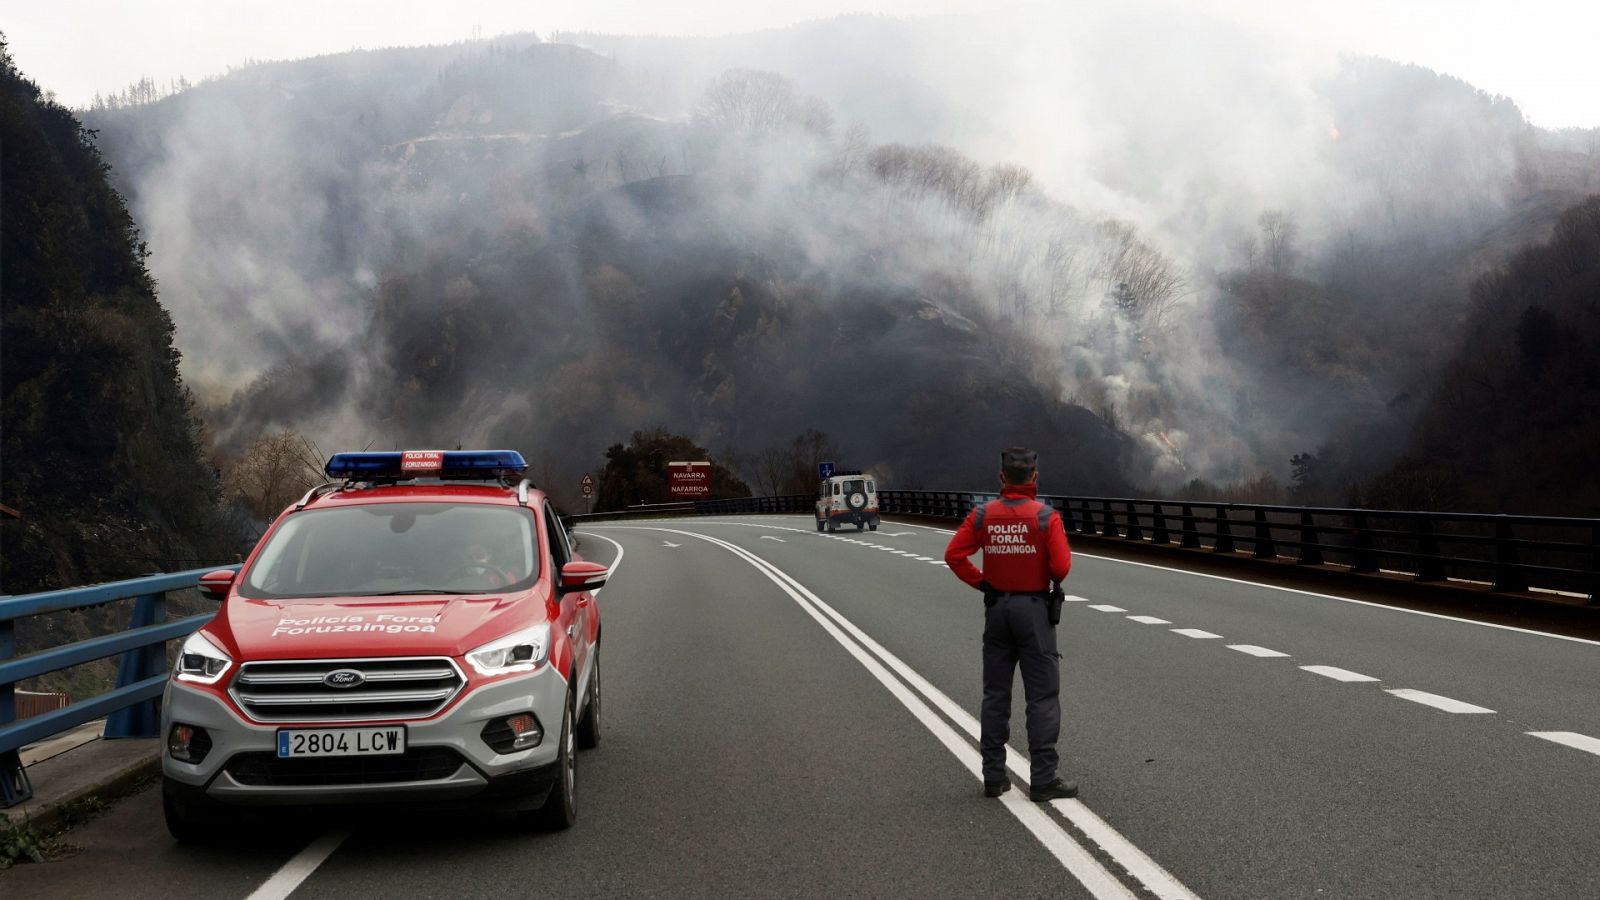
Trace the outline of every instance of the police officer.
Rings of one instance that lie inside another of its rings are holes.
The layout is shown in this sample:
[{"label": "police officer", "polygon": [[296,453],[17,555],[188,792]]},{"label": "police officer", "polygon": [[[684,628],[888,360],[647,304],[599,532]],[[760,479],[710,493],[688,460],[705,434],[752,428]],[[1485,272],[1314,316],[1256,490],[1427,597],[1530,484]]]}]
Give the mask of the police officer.
[{"label": "police officer", "polygon": [[[1001,452],[1001,498],[973,509],[947,547],[945,562],[961,580],[983,592],[986,610],[983,638],[983,692],[980,745],[986,797],[998,797],[1012,787],[1004,769],[1014,673],[1020,663],[1025,695],[1031,769],[1030,799],[1039,802],[1077,796],[1077,784],[1058,778],[1059,694],[1059,657],[1054,626],[1050,620],[1050,582],[1061,582],[1070,571],[1070,551],[1062,521],[1053,508],[1037,500],[1037,454],[1030,450],[1014,446]],[[981,549],[984,569],[977,568],[968,558]]]}]

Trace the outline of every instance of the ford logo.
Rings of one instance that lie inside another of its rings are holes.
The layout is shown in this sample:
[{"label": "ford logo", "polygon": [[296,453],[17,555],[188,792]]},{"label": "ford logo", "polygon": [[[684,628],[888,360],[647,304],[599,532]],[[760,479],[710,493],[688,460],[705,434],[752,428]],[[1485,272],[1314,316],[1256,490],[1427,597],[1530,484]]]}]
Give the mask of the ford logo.
[{"label": "ford logo", "polygon": [[339,689],[351,688],[362,684],[365,680],[364,674],[358,670],[350,669],[341,669],[330,672],[323,678],[323,682],[326,686]]}]

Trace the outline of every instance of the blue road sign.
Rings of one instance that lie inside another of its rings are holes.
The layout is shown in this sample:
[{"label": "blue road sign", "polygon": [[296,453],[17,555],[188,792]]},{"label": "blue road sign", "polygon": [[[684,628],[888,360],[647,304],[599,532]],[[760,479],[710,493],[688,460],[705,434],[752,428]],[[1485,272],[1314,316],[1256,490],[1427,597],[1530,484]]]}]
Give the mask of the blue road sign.
[{"label": "blue road sign", "polygon": [[818,468],[820,479],[826,480],[834,475],[835,465],[833,462],[822,462],[818,464]]}]

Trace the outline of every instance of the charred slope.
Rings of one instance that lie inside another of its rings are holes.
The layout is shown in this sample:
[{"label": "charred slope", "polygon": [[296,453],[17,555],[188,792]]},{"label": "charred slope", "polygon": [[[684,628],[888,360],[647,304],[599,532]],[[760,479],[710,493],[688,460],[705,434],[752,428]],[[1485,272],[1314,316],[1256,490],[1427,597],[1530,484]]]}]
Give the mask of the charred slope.
[{"label": "charred slope", "polygon": [[0,291],[3,295],[3,477],[0,482],[4,503],[22,512],[22,519],[6,521],[0,572],[6,593],[20,593],[191,565],[223,553],[214,540],[217,490],[213,474],[203,459],[189,396],[180,380],[171,322],[145,269],[143,244],[122,199],[106,182],[106,167],[77,119],[21,75],[0,43],[0,147],[6,215],[0,223]]}]

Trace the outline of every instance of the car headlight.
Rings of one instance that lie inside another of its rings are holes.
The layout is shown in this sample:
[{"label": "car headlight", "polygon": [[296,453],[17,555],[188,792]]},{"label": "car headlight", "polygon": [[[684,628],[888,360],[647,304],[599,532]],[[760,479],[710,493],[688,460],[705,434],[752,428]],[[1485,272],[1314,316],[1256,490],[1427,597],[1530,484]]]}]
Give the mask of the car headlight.
[{"label": "car headlight", "polygon": [[550,640],[550,625],[546,622],[511,634],[475,649],[466,655],[468,662],[481,675],[494,675],[530,671],[544,663],[548,655]]},{"label": "car headlight", "polygon": [[216,683],[232,664],[232,659],[198,631],[191,634],[185,641],[178,655],[174,675],[180,681],[210,684]]}]

